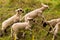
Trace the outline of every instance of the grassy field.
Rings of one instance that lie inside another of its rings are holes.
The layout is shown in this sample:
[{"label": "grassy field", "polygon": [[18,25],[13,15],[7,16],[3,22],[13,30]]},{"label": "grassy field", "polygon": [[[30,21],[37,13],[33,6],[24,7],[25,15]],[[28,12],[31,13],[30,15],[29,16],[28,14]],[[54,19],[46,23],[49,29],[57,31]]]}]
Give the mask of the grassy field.
[{"label": "grassy field", "polygon": [[[1,23],[8,18],[15,14],[15,10],[19,8],[23,8],[25,11],[26,12],[22,15],[24,15],[29,12],[33,10],[41,7],[41,3],[45,3],[45,4],[49,5],[49,10],[45,10],[43,13],[44,17],[45,15],[46,20],[50,20],[56,18],[60,18],[60,0],[0,0],[0,30],[1,28]],[[32,31],[33,30],[32,35],[30,35],[30,31],[25,31],[26,33],[25,38],[20,37],[22,38],[19,40],[45,40],[43,39],[48,40],[52,40],[53,35],[50,34],[50,35],[46,37],[47,32],[45,31],[46,30],[48,31],[49,27],[48,25],[46,28],[44,28],[45,30],[44,30],[43,30],[41,22],[41,18],[39,17],[38,16],[35,20],[39,23],[38,24],[34,24],[33,27]],[[0,40],[11,40],[10,34],[10,30],[8,29],[9,30],[8,33],[9,35],[1,37],[0,36]],[[60,30],[57,35],[58,35],[56,40],[60,40]],[[33,39],[33,37],[34,37],[34,38]]]}]

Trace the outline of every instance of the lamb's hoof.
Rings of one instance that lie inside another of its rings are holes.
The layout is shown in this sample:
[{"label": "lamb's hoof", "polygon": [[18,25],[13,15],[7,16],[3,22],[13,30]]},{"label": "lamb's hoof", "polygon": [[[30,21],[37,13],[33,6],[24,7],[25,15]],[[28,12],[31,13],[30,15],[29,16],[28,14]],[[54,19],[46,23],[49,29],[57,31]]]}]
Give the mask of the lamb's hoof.
[{"label": "lamb's hoof", "polygon": [[26,37],[26,33],[24,33],[23,35],[22,33],[22,38],[25,38]]},{"label": "lamb's hoof", "polygon": [[20,39],[15,39],[18,40]]},{"label": "lamb's hoof", "polygon": [[22,35],[23,38],[25,35]]},{"label": "lamb's hoof", "polygon": [[2,35],[4,34],[0,33],[0,37],[4,36]]},{"label": "lamb's hoof", "polygon": [[47,36],[50,34],[48,31]]},{"label": "lamb's hoof", "polygon": [[23,39],[25,36],[25,34],[22,34]]},{"label": "lamb's hoof", "polygon": [[12,37],[11,40],[14,40]]},{"label": "lamb's hoof", "polygon": [[53,35],[53,34],[50,30],[47,34],[47,37],[50,33],[51,34]]}]

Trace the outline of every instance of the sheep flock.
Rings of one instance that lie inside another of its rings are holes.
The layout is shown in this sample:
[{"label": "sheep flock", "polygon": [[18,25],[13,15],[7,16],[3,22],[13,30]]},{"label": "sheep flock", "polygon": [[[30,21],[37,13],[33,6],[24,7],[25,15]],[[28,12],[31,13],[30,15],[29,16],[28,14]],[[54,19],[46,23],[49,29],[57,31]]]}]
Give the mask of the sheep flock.
[{"label": "sheep flock", "polygon": [[[53,36],[52,40],[56,40],[55,39],[57,35],[60,23],[60,18],[54,19],[47,21],[44,16],[43,13],[46,9],[49,9],[49,6],[45,4],[41,3],[41,8],[36,9],[28,13],[26,13],[22,18],[21,15],[22,13],[23,15],[24,11],[22,8],[20,8],[15,11],[16,13],[16,14],[2,22],[2,25],[0,35],[1,37],[7,33],[7,31],[6,30],[11,27],[11,40],[18,40],[19,38],[18,39],[17,35],[22,28],[23,31],[23,29],[27,30],[32,31],[31,26],[32,28],[33,23],[35,23],[35,20],[33,20],[37,17],[41,17],[43,19],[42,22],[43,27],[46,27],[48,24],[50,26],[49,30],[47,34],[48,37],[49,34],[53,34]],[[23,20],[24,20],[24,22],[20,22]],[[24,36],[24,31],[23,34]]]}]

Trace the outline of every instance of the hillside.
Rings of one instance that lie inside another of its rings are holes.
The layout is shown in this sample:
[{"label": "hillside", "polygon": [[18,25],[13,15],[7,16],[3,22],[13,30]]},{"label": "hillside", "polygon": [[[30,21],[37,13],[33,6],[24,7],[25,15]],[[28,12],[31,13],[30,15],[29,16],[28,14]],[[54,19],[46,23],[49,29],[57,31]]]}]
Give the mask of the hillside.
[{"label": "hillside", "polygon": [[[2,22],[10,17],[15,14],[15,10],[19,8],[23,8],[25,12],[26,13],[21,14],[24,15],[29,12],[36,9],[41,7],[41,3],[45,3],[45,4],[49,5],[49,10],[45,10],[43,13],[44,17],[45,15],[46,20],[50,20],[56,18],[60,18],[60,0],[0,0],[0,28],[1,30],[1,26]],[[33,29],[32,35],[30,35],[30,31],[25,31],[26,33],[25,38],[22,38],[21,36],[21,40],[45,40],[43,39],[48,40],[52,40],[53,35],[50,34],[49,36],[46,36],[47,32],[49,28],[49,26],[47,26],[47,27],[43,29],[41,22],[41,18],[39,17],[38,16],[35,20],[39,23],[38,24],[34,24],[33,27],[32,31]],[[8,33],[9,35],[1,37],[0,36],[0,40],[11,40],[10,33],[10,29],[7,30],[9,30]],[[56,40],[60,40],[60,30],[57,35],[58,35]],[[45,31],[46,29],[47,31]],[[33,37],[34,37],[34,38],[33,39]]]}]

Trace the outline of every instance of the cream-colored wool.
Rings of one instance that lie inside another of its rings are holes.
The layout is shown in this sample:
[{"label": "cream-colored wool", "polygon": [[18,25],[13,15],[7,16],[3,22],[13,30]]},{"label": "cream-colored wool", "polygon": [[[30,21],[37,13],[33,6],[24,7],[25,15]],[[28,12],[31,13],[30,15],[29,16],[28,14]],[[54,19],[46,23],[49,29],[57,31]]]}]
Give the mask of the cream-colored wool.
[{"label": "cream-colored wool", "polygon": [[28,13],[24,16],[23,16],[21,20],[25,19],[23,20],[28,21],[28,19],[33,19],[37,17],[38,16],[42,17],[44,21],[44,16],[42,14],[43,11],[48,8],[48,5],[42,4],[41,3],[42,7],[32,11]]}]

